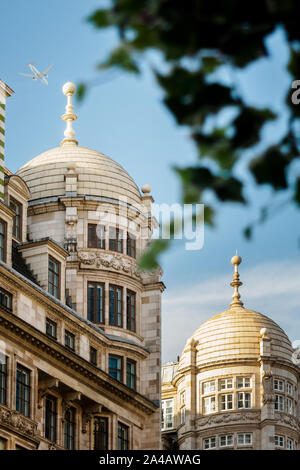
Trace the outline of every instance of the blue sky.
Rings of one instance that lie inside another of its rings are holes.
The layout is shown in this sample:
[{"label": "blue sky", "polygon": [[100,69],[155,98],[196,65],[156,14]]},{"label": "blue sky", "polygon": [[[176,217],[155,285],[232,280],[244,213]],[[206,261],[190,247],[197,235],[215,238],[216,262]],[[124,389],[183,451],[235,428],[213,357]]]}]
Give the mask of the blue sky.
[{"label": "blue sky", "polygon": [[[291,290],[286,281],[290,277],[298,279],[300,254],[299,245],[299,211],[294,207],[288,208],[257,229],[252,243],[247,242],[242,235],[243,227],[256,218],[258,208],[266,201],[272,200],[273,194],[269,188],[255,189],[252,179],[247,176],[247,162],[252,153],[248,153],[238,167],[237,174],[247,182],[246,194],[251,198],[248,208],[226,204],[218,214],[214,230],[206,228],[204,248],[199,251],[185,251],[182,242],[174,243],[172,249],[163,256],[164,281],[167,286],[163,304],[163,360],[173,360],[181,351],[187,338],[201,322],[221,310],[226,309],[232,295],[231,286],[227,287],[228,302],[219,294],[231,280],[230,258],[237,248],[244,260],[241,268],[241,277],[245,284],[242,290],[246,305],[272,317],[284,328],[293,340],[300,338],[299,293],[296,287]],[[66,80],[77,82],[97,78],[96,64],[105,58],[110,50],[118,41],[114,31],[99,32],[85,21],[86,17],[105,2],[70,0],[26,0],[11,0],[3,5],[0,21],[1,47],[1,64],[0,77],[16,92],[7,102],[6,165],[13,171],[38,154],[59,144],[63,137],[64,124],[60,117],[64,113],[65,99],[60,89]],[[150,54],[143,67],[144,73],[139,77],[123,74],[92,89],[81,106],[76,104],[78,119],[74,125],[79,144],[96,149],[110,156],[124,166],[140,187],[146,183],[151,183],[153,195],[157,203],[172,203],[180,200],[180,186],[171,166],[196,162],[196,151],[189,137],[188,129],[179,128],[171,115],[162,104],[162,94],[150,70],[151,63],[160,63],[159,57]],[[250,103],[261,106],[271,106],[280,113],[280,119],[263,133],[262,146],[275,141],[283,130],[287,115],[283,107],[284,93],[290,85],[290,77],[282,70],[287,58],[287,51],[280,30],[270,40],[271,56],[237,76],[236,81],[238,87]],[[17,72],[28,72],[26,64],[33,60],[42,71],[51,63],[55,64],[50,72],[48,88],[21,76]],[[271,278],[281,293],[280,286],[285,285],[287,289],[279,296],[271,292],[267,283],[265,293],[262,287]],[[181,331],[175,341],[169,341],[174,331]],[[261,291],[257,295],[253,274]],[[205,298],[208,289],[212,294],[208,303]],[[194,295],[196,300],[192,303],[187,301]]]}]

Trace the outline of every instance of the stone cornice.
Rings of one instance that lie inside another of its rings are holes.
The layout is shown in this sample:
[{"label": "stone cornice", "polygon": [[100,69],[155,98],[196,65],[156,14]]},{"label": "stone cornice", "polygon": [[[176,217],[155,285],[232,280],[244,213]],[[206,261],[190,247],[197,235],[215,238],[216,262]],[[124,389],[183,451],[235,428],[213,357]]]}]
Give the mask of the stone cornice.
[{"label": "stone cornice", "polygon": [[300,378],[300,371],[299,366],[296,365],[291,362],[288,362],[284,360],[277,357],[263,356],[258,357],[258,362],[260,363],[269,364],[271,368],[273,366],[286,369],[294,373]]},{"label": "stone cornice", "polygon": [[54,250],[58,252],[62,257],[67,258],[69,255],[68,251],[63,248],[56,242],[53,239],[49,238],[41,238],[43,239],[31,240],[33,241],[28,241],[18,244],[17,248],[20,251],[38,246],[47,245],[48,245]]},{"label": "stone cornice", "polygon": [[0,93],[6,97],[8,97],[15,93],[14,92],[7,84],[0,79]]},{"label": "stone cornice", "polygon": [[15,215],[15,213],[7,204],[0,200],[0,210],[1,210],[6,213],[9,217],[14,217]]},{"label": "stone cornice", "polygon": [[18,273],[14,274],[14,270],[6,265],[2,262],[0,262],[0,275],[9,283],[13,283],[14,288],[18,287],[23,292],[24,292],[35,300],[39,302],[52,313],[57,315],[64,320],[66,324],[71,324],[75,329],[80,331],[83,333],[91,335],[93,339],[99,342],[104,346],[116,346],[120,348],[125,348],[130,349],[138,354],[143,358],[148,357],[149,352],[145,347],[133,342],[124,339],[124,338],[111,335],[108,337],[103,330],[82,317],[70,308],[64,305],[41,288],[36,285],[26,278]]},{"label": "stone cornice", "polygon": [[166,288],[165,284],[161,281],[157,282],[155,282],[143,285],[143,290],[145,291],[160,290],[160,292],[164,292],[164,291]]},{"label": "stone cornice", "polygon": [[85,382],[96,390],[106,395],[109,399],[129,403],[136,408],[140,409],[143,413],[150,414],[157,410],[157,406],[151,401],[137,392],[133,391],[123,384],[112,378],[105,372],[94,366],[84,359],[55,341],[50,339],[43,333],[13,314],[6,311],[0,307],[0,328],[6,331],[7,336],[16,341],[17,340],[24,346],[25,342],[28,349],[42,358],[49,362],[59,363],[61,368],[66,372],[69,368],[69,372],[73,377],[77,375],[80,382]]}]

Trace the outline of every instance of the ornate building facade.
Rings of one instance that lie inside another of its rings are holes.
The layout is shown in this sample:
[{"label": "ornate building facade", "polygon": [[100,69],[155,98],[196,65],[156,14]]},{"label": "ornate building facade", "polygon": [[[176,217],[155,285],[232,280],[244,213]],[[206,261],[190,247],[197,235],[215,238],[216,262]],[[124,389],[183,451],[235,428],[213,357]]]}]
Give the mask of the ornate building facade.
[{"label": "ornate building facade", "polygon": [[[155,222],[151,215],[152,198],[149,185],[144,185],[141,193],[133,180],[119,164],[99,152],[78,146],[71,123],[76,119],[72,103],[75,86],[69,82],[62,88],[67,100],[66,113],[61,117],[66,123],[65,137],[60,146],[35,157],[14,174],[4,167],[4,190],[0,196],[0,449],[160,449],[160,418],[161,332],[160,328],[161,294],[164,289],[160,272],[148,273],[138,269],[137,259],[149,242]],[[1,104],[13,92],[1,82]],[[0,116],[6,116],[2,105]]]},{"label": "ornate building facade", "polygon": [[235,268],[233,280],[231,284],[234,288],[233,300],[229,309],[213,317],[201,325],[188,340],[178,362],[164,365],[162,369],[162,430],[163,448],[168,449],[261,449],[265,450],[282,449],[300,449],[300,417],[299,398],[300,372],[290,340],[281,328],[271,319],[257,312],[245,308],[240,299],[239,288],[242,284],[239,279],[238,267],[242,260],[237,254],[231,261]]}]

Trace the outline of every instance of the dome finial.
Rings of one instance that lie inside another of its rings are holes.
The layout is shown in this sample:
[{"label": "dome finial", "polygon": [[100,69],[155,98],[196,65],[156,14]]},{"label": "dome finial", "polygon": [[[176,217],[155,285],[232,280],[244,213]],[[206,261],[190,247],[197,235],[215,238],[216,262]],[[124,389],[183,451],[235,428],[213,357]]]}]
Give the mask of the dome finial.
[{"label": "dome finial", "polygon": [[239,275],[238,266],[242,263],[242,259],[238,254],[237,249],[236,251],[236,255],[231,258],[231,263],[234,265],[234,269],[233,280],[230,285],[234,288],[233,301],[230,305],[231,309],[233,307],[243,307],[243,303],[240,300],[240,298],[239,287],[243,285],[243,284],[239,279]]},{"label": "dome finial", "polygon": [[77,119],[77,115],[74,112],[74,107],[72,104],[72,97],[76,90],[75,84],[71,82],[66,82],[62,88],[63,94],[67,96],[67,100],[66,111],[62,118],[66,123],[66,128],[64,132],[65,137],[61,143],[62,145],[67,142],[72,142],[77,145],[78,143],[76,139],[74,139],[75,132],[72,127],[72,122]]}]

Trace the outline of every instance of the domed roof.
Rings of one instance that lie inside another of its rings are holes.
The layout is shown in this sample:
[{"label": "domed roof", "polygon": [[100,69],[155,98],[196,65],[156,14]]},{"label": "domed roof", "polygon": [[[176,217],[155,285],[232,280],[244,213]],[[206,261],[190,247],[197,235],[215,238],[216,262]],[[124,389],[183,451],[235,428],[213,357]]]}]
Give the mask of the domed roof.
[{"label": "domed roof", "polygon": [[85,195],[101,197],[116,200],[122,199],[122,201],[134,206],[139,205],[141,201],[141,194],[134,181],[121,165],[102,153],[78,145],[72,125],[73,121],[77,119],[72,102],[72,97],[76,90],[76,86],[71,82],[67,82],[63,87],[63,92],[67,97],[66,113],[61,118],[66,122],[65,137],[60,146],[47,151],[36,157],[19,169],[17,173],[27,184],[31,193],[31,200],[65,195],[65,175],[73,169],[78,176],[77,185],[77,195]]},{"label": "domed roof", "polygon": [[112,199],[127,198],[125,201],[134,206],[141,203],[141,197],[139,189],[134,181],[123,167],[107,156],[94,150],[79,146],[74,142],[66,142],[59,147],[47,151],[34,158],[19,169],[17,173],[25,181],[29,188],[31,193],[31,200],[49,197],[65,195],[65,176],[70,168],[74,169],[78,176],[77,189],[77,194],[81,195],[100,196]]},{"label": "domed roof", "polygon": [[255,311],[244,308],[240,298],[239,287],[243,284],[240,280],[238,267],[242,261],[241,256],[235,255],[231,261],[235,268],[231,285],[234,289],[233,299],[229,309],[212,317],[201,325],[193,334],[186,344],[180,360],[180,367],[187,366],[188,356],[187,352],[192,345],[196,346],[197,354],[197,365],[206,365],[210,363],[221,361],[228,361],[244,359],[253,359],[257,360],[260,355],[260,343],[263,337],[271,339],[271,358],[284,360],[288,362],[292,362],[293,349],[290,340],[280,326],[276,324],[273,320],[262,314]]},{"label": "domed roof", "polygon": [[234,307],[216,315],[201,325],[193,334],[191,338],[196,342],[197,354],[197,365],[206,364],[217,361],[246,358],[247,359],[257,359],[260,354],[260,344],[261,336],[260,331],[263,327],[267,329],[266,334],[271,340],[271,354],[274,359],[276,357],[291,362],[293,350],[289,339],[283,330],[270,318],[255,311],[240,307]]}]

